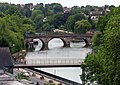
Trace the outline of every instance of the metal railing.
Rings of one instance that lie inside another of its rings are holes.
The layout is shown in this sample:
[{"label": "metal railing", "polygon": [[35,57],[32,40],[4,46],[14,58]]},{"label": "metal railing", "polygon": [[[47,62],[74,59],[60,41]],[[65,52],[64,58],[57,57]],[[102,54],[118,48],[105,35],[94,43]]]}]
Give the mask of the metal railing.
[{"label": "metal railing", "polygon": [[84,60],[83,59],[73,58],[42,58],[40,59],[26,59],[26,64],[29,65],[81,65],[82,64]]}]

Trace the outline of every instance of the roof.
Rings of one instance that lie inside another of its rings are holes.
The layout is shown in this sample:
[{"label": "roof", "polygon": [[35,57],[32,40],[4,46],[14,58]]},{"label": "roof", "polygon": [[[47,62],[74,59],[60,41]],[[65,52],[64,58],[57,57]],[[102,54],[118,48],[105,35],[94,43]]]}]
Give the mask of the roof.
[{"label": "roof", "polygon": [[0,47],[0,68],[4,68],[6,66],[13,66],[13,63],[11,55],[9,48],[10,47]]}]

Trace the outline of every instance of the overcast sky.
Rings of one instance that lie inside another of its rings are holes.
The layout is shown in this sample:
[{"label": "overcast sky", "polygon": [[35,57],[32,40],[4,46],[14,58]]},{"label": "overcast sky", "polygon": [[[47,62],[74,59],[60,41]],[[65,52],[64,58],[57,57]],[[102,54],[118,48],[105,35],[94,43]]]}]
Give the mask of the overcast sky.
[{"label": "overcast sky", "polygon": [[42,3],[46,4],[49,3],[55,3],[53,2],[58,3],[59,3],[63,6],[71,7],[74,6],[83,6],[90,5],[99,6],[103,6],[107,4],[108,5],[112,5],[119,6],[120,4],[120,0],[0,0],[0,2],[6,2],[11,3],[9,2],[16,4],[20,4],[33,3],[33,4]]}]

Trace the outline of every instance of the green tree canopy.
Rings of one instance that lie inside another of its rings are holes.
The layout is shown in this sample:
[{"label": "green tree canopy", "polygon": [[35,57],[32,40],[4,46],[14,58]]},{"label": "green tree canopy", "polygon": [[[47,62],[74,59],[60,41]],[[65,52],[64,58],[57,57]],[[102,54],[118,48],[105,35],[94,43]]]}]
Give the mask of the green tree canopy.
[{"label": "green tree canopy", "polygon": [[85,83],[89,83],[96,82],[100,85],[119,85],[120,81],[120,49],[119,51],[120,45],[120,15],[120,11],[118,10],[120,7],[118,8],[114,8],[116,9],[112,10],[110,14],[108,14],[110,17],[108,21],[108,22],[105,27],[104,32],[102,39],[103,40],[102,44],[98,47],[98,51],[95,53],[90,55],[86,58],[82,68],[84,68],[84,79],[83,77],[83,73],[82,76],[83,80],[87,82]]},{"label": "green tree canopy", "polygon": [[37,15],[42,14],[43,15],[42,11],[40,10],[35,10],[32,12],[31,19],[34,20]]},{"label": "green tree canopy", "polygon": [[79,21],[80,20],[85,19],[87,18],[83,15],[85,14],[78,13],[74,15],[70,15],[67,20],[65,26],[68,31],[70,31],[74,32],[74,28],[75,22]]},{"label": "green tree canopy", "polygon": [[49,23],[54,25],[54,27],[58,28],[62,25],[64,24],[64,18],[63,14],[55,14],[53,15],[48,17],[48,21]]},{"label": "green tree canopy", "polygon": [[34,21],[36,28],[36,32],[38,29],[41,33],[42,30],[43,22],[43,16],[39,14],[39,15],[36,16],[34,20]]},{"label": "green tree canopy", "polygon": [[80,20],[82,21],[77,21],[75,24],[75,28],[74,26],[75,30],[75,33],[79,33],[77,34],[88,32],[86,31],[90,30],[91,26],[92,27],[90,23],[86,20]]}]

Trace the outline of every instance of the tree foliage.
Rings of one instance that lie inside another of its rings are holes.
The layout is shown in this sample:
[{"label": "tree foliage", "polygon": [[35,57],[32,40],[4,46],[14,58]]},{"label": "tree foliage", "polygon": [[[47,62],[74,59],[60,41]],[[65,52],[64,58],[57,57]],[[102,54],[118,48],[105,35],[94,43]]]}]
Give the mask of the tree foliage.
[{"label": "tree foliage", "polygon": [[86,33],[89,29],[90,31],[91,26],[92,27],[90,23],[86,20],[80,20],[82,21],[77,21],[75,24],[74,30],[75,28],[75,33],[81,34],[79,33]]},{"label": "tree foliage", "polygon": [[[9,3],[0,3],[0,19],[2,19],[0,23],[1,25],[1,29],[3,29],[4,33],[0,32],[0,41],[2,41],[2,39],[5,39],[6,42],[9,42],[9,46],[15,50],[12,49],[13,52],[15,52],[22,49],[24,47],[23,43],[24,39],[24,35],[26,32],[29,33],[39,32],[43,32],[47,30],[50,32],[54,29],[61,29],[69,31],[75,32],[75,30],[78,30],[79,33],[82,29],[76,29],[77,26],[75,26],[76,22],[81,20],[84,19],[91,23],[93,27],[95,25],[91,19],[92,18],[87,16],[91,13],[90,12],[95,10],[96,9],[101,10],[102,12],[102,7],[100,8],[96,6],[92,6],[88,5],[84,7],[84,6],[79,7],[77,6],[70,7],[72,8],[67,10],[69,11],[66,11],[62,5],[58,3],[54,3],[48,4],[39,3],[35,5],[34,5],[31,3],[30,3],[23,5],[17,4],[17,5]],[[111,15],[114,15],[115,11],[113,11],[113,12],[106,16],[101,19],[99,19],[98,24],[98,29],[103,32],[105,28],[105,26],[109,20]],[[106,5],[105,8],[109,7],[109,8],[113,10],[114,6],[110,5],[112,6],[110,7]],[[16,44],[15,45],[13,48],[12,45],[12,44]],[[12,40],[10,42],[9,38],[10,39]],[[14,40],[11,39],[13,37]],[[7,35],[8,33],[9,35],[9,36]],[[89,23],[84,23],[87,24]],[[9,39],[7,39],[8,37]],[[87,18],[88,17],[88,20]],[[5,30],[7,31],[4,31]]]},{"label": "tree foliage", "polygon": [[[11,16],[8,15],[2,18],[0,18],[0,31],[1,29],[0,34],[0,41],[1,43],[3,42],[3,38],[5,42],[9,44],[8,45],[11,49],[11,51],[12,53],[18,51],[19,51],[24,48],[24,34],[27,30],[28,32],[30,31],[35,32],[35,31],[34,27],[35,29],[33,22],[28,19],[22,18],[21,18],[18,16],[13,15]],[[4,46],[5,45],[1,44],[0,45],[0,46]],[[28,26],[29,24],[29,28],[27,28]]]},{"label": "tree foliage", "polygon": [[[119,15],[120,11],[119,12],[120,7],[118,7],[111,11],[111,13],[106,16],[109,16],[110,17],[103,31],[103,36],[101,40],[104,40],[101,42],[103,43],[98,46],[98,51],[95,53],[90,55],[85,59],[85,63],[84,63],[82,68],[84,68],[84,72],[81,76],[82,76],[83,79],[83,74],[84,74],[84,79],[85,83],[93,83],[97,82],[97,84],[102,85],[119,85],[120,81],[120,49],[119,51],[120,45],[120,13]],[[98,45],[96,44],[95,44],[96,46]]]},{"label": "tree foliage", "polygon": [[78,20],[86,19],[86,18],[83,14],[79,13],[78,13],[74,15],[70,15],[67,20],[65,26],[66,27],[68,31],[70,31],[74,32],[75,31],[74,26],[75,26],[75,22],[80,21]]}]

